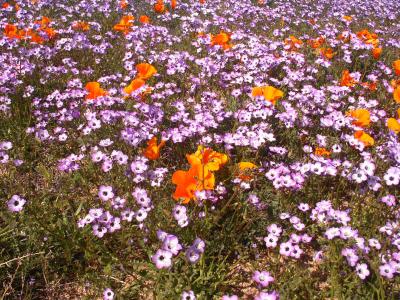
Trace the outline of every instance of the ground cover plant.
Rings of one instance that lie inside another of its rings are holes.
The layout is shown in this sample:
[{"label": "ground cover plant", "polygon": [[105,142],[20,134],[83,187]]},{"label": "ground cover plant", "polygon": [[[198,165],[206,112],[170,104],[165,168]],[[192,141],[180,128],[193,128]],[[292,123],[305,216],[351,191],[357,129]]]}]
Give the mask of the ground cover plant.
[{"label": "ground cover plant", "polygon": [[0,298],[5,299],[350,299],[399,299],[400,293],[400,1],[288,0],[154,0],[8,0],[0,3]]}]

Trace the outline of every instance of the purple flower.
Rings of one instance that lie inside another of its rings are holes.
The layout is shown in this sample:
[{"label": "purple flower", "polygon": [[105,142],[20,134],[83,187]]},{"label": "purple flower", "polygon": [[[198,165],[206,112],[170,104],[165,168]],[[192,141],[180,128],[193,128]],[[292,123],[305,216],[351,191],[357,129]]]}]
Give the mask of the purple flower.
[{"label": "purple flower", "polygon": [[257,295],[255,296],[254,300],[279,300],[279,294],[275,291],[271,292],[261,292]]},{"label": "purple flower", "polygon": [[356,272],[359,277],[363,280],[367,277],[369,276],[370,272],[367,265],[364,263],[360,263],[356,265]]},{"label": "purple flower", "polygon": [[230,295],[223,295],[221,300],[239,300],[238,296],[234,295],[228,296]]},{"label": "purple flower", "polygon": [[103,293],[103,299],[106,300],[110,300],[114,299],[114,293],[110,288],[106,288]]},{"label": "purple flower", "polygon": [[177,255],[182,248],[182,247],[179,243],[179,241],[177,237],[169,234],[169,235],[166,236],[163,242],[162,248],[170,252],[174,255]]},{"label": "purple flower", "polygon": [[18,195],[13,195],[9,201],[7,203],[8,209],[12,212],[20,212],[23,208],[26,202],[26,200]]},{"label": "purple flower", "polygon": [[103,186],[103,185],[99,187],[99,191],[98,194],[99,198],[103,201],[107,201],[113,198],[114,196],[113,190],[111,186]]},{"label": "purple flower", "polygon": [[262,287],[266,287],[271,283],[275,280],[274,279],[270,274],[269,272],[265,271],[255,271],[255,272],[253,275],[252,279]]},{"label": "purple flower", "polygon": [[293,246],[290,242],[280,243],[280,248],[279,253],[282,255],[287,256],[291,256],[292,250],[293,250]]},{"label": "purple flower", "polygon": [[152,261],[156,266],[158,269],[169,268],[172,264],[172,253],[168,251],[161,249],[160,249],[151,257]]},{"label": "purple flower", "polygon": [[181,296],[181,299],[184,300],[196,300],[196,299],[195,295],[193,291],[184,291]]},{"label": "purple flower", "polygon": [[380,275],[389,279],[392,279],[394,275],[395,271],[391,265],[387,263],[386,264],[379,266]]},{"label": "purple flower", "polygon": [[275,248],[277,246],[278,238],[278,237],[272,234],[269,234],[268,236],[264,238],[264,241],[267,248]]}]

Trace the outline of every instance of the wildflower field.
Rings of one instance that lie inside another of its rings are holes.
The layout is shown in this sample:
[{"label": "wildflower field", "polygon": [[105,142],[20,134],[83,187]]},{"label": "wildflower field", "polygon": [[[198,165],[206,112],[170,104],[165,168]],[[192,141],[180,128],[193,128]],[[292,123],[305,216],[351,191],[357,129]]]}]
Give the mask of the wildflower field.
[{"label": "wildflower field", "polygon": [[0,4],[0,299],[94,299],[171,300],[254,299],[400,299],[400,0],[30,0],[2,0]]}]

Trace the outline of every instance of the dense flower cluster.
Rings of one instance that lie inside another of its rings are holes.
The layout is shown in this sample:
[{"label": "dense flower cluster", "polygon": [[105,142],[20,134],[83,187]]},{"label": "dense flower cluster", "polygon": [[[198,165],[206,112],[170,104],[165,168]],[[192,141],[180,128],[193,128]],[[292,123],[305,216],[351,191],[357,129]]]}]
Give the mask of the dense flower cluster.
[{"label": "dense flower cluster", "polygon": [[[13,136],[10,129],[0,133],[0,177],[24,167],[23,152],[36,151],[53,158],[46,162],[58,177],[86,183],[85,199],[76,212],[78,229],[98,243],[122,236],[138,247],[138,257],[152,265],[153,272],[174,272],[185,263],[188,269],[216,263],[206,255],[214,238],[203,231],[205,227],[217,231],[240,211],[245,222],[251,223],[248,211],[268,223],[264,231],[253,229],[241,247],[251,242],[257,254],[246,277],[254,286],[251,296],[255,299],[279,299],[282,269],[269,267],[268,261],[319,267],[329,263],[335,253],[346,270],[362,282],[378,278],[391,284],[400,278],[400,106],[400,36],[399,32],[400,2],[387,0],[373,1],[271,1],[177,1],[149,0],[145,1],[83,0],[66,1],[44,0],[26,1],[5,1],[0,10],[0,119],[25,118],[23,130]],[[4,206],[16,218],[22,214],[29,215],[36,199],[6,192]],[[182,299],[194,299],[201,291],[193,277],[179,292]],[[223,299],[239,299],[240,289],[224,289],[217,296]],[[243,252],[235,250],[224,258],[231,262],[240,259]],[[115,290],[103,287],[103,299],[113,299]],[[24,151],[25,138],[37,145]],[[364,218],[373,218],[372,229]],[[223,254],[229,245],[220,245]]]}]

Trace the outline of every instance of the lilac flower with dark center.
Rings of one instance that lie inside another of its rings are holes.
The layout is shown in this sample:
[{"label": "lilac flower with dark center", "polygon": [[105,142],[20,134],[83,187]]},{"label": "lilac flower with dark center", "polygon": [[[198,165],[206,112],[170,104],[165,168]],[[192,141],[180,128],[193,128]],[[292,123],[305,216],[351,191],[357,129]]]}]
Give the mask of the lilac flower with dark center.
[{"label": "lilac flower with dark center", "polygon": [[13,195],[9,201],[7,203],[8,209],[12,212],[21,212],[26,202],[26,200],[18,195]]},{"label": "lilac flower with dark center", "polygon": [[106,288],[103,293],[103,299],[106,300],[110,300],[114,299],[114,293],[110,288]]},{"label": "lilac flower with dark center", "polygon": [[252,277],[253,280],[263,288],[268,286],[268,285],[274,281],[274,279],[270,274],[269,272],[265,271],[255,271]]},{"label": "lilac flower with dark center", "polygon": [[107,201],[113,198],[114,196],[113,190],[111,186],[103,186],[103,185],[99,187],[99,191],[98,194],[99,198],[103,201]]},{"label": "lilac flower with dark center", "polygon": [[172,264],[172,253],[168,251],[161,249],[160,249],[151,257],[152,261],[156,266],[158,269],[169,268]]},{"label": "lilac flower with dark center", "polygon": [[255,296],[254,300],[279,300],[279,294],[275,291],[271,292],[261,292]]},{"label": "lilac flower with dark center", "polygon": [[181,299],[184,300],[196,300],[196,299],[195,295],[193,291],[184,291],[181,296]]},{"label": "lilac flower with dark center", "polygon": [[380,266],[379,265],[379,269],[380,275],[389,279],[392,279],[394,275],[395,270],[393,268],[390,264],[387,263]]},{"label": "lilac flower with dark center", "polygon": [[280,243],[280,248],[279,253],[282,255],[287,256],[291,256],[293,250],[293,246],[290,242]]},{"label": "lilac flower with dark center", "polygon": [[367,277],[369,276],[370,272],[367,265],[364,263],[360,263],[356,265],[356,272],[359,277],[363,280]]},{"label": "lilac flower with dark center", "polygon": [[177,255],[182,248],[177,237],[169,234],[170,235],[167,235],[163,241],[162,248],[170,252],[174,255]]}]

